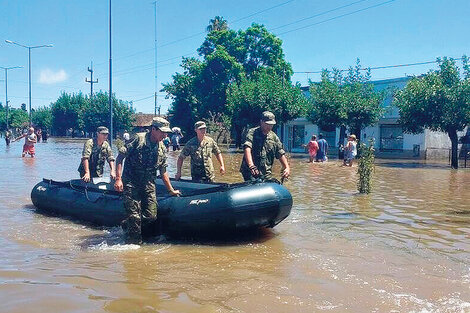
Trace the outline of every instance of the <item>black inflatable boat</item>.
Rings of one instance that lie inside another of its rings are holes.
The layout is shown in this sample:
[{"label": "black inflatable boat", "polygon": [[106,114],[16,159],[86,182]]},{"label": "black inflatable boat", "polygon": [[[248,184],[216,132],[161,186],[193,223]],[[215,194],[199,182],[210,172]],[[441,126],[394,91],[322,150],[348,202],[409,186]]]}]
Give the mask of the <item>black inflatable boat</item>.
[{"label": "black inflatable boat", "polygon": [[[173,234],[227,233],[240,230],[264,227],[273,227],[286,218],[290,213],[292,205],[292,197],[289,191],[283,186],[274,182],[261,182],[234,184],[202,184],[183,180],[177,181],[171,180],[175,189],[179,189],[182,193],[182,197],[172,197],[168,195],[161,179],[157,179],[158,223],[159,232]],[[60,182],[48,179],[44,179],[33,188],[31,195],[32,202],[39,210],[67,217],[71,217],[97,225],[110,226],[118,226],[125,218],[125,214],[121,194],[113,190],[112,184],[108,181],[85,183],[80,180],[75,180]]]}]

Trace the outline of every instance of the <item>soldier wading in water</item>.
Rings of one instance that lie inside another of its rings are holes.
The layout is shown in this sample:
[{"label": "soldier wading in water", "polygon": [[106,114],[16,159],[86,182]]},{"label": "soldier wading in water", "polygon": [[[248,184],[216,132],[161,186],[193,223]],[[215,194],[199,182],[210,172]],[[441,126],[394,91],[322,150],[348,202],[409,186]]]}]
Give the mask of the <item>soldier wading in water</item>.
[{"label": "soldier wading in water", "polygon": [[254,180],[258,178],[271,179],[272,177],[272,166],[275,158],[279,159],[283,169],[282,172],[282,180],[288,178],[290,174],[290,169],[280,138],[271,130],[276,123],[274,114],[268,111],[262,113],[260,122],[260,126],[253,128],[248,131],[244,145],[244,157],[240,169],[241,172],[245,181]]},{"label": "soldier wading in water", "polygon": [[105,162],[106,161],[110,164],[110,175],[112,179],[115,179],[115,169],[114,158],[111,147],[107,141],[107,138],[109,133],[108,128],[104,126],[97,127],[97,137],[94,139],[90,139],[85,142],[82,153],[82,157],[80,165],[78,169],[81,179],[86,182],[89,182],[91,178],[102,176]]},{"label": "soldier wading in water", "polygon": [[223,158],[220,150],[216,142],[210,137],[206,135],[206,124],[202,121],[195,122],[195,131],[197,136],[189,140],[185,145],[179,156],[177,163],[177,172],[174,179],[180,179],[181,175],[181,170],[184,159],[189,155],[191,158],[191,176],[193,181],[202,182],[213,182],[215,177],[213,164],[211,158],[212,154],[215,154],[217,159],[220,164],[220,172],[223,176],[225,169]]},{"label": "soldier wading in water", "polygon": [[[163,181],[170,195],[175,196],[179,195],[180,191],[173,188],[166,170],[167,166],[165,151],[165,147],[162,141],[171,131],[168,121],[160,117],[155,117],[152,122],[151,131],[147,133],[137,133],[133,139],[119,150],[119,154],[117,158],[117,173],[114,188],[118,191],[123,191],[124,205],[127,216],[123,226],[127,231],[127,242],[139,244],[142,242],[142,232],[152,234],[151,226],[155,224],[157,217],[157,206],[155,182],[157,174],[157,170],[159,170]],[[122,163],[124,158],[126,158],[124,169],[122,173]]]}]

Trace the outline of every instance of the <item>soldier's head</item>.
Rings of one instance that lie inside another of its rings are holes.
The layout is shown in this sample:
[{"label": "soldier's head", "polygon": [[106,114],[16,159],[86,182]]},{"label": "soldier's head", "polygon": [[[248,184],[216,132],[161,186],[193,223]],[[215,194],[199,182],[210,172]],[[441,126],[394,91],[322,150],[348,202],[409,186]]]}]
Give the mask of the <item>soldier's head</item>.
[{"label": "soldier's head", "polygon": [[199,138],[201,139],[206,133],[207,127],[205,122],[203,121],[199,121],[195,123],[194,128],[195,126],[195,131],[198,137]]},{"label": "soldier's head", "polygon": [[107,138],[109,134],[109,131],[107,127],[103,126],[99,126],[97,129],[97,138],[99,143],[100,143],[104,142]]},{"label": "soldier's head", "polygon": [[263,133],[266,134],[270,131],[271,131],[273,127],[276,123],[275,116],[272,112],[266,111],[264,111],[261,116],[260,122],[260,126]]},{"label": "soldier's head", "polygon": [[168,133],[171,133],[172,131],[169,126],[169,122],[165,119],[161,117],[154,117],[152,121],[151,128],[151,138],[156,141],[160,141],[167,137]]}]

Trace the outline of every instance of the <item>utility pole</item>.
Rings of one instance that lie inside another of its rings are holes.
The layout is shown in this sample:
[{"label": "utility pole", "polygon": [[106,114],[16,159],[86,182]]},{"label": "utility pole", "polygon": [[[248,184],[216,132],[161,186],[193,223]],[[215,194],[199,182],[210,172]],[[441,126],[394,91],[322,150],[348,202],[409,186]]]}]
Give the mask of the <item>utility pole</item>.
[{"label": "utility pole", "polygon": [[[154,41],[155,49],[154,47],[155,53],[155,70],[154,68],[155,76],[155,83],[154,100],[154,104],[155,106],[154,111],[154,115],[156,115],[157,113],[157,91],[158,87],[157,80],[157,1],[154,1],[153,3],[155,7],[154,15],[155,19],[154,32]],[[159,116],[160,114],[160,108],[158,108],[158,114]]]},{"label": "utility pole", "polygon": [[19,68],[22,68],[22,66],[16,66],[14,67],[0,67],[0,68],[5,70],[5,96],[6,114],[6,128],[8,131],[9,125],[9,109],[8,90],[8,70]]},{"label": "utility pole", "polygon": [[91,62],[91,67],[92,68],[88,67],[88,71],[90,72],[91,78],[89,81],[87,77],[85,80],[88,84],[89,82],[91,86],[90,99],[93,98],[93,85],[94,83],[98,83],[98,79],[95,80],[97,81],[93,81],[93,62]]}]

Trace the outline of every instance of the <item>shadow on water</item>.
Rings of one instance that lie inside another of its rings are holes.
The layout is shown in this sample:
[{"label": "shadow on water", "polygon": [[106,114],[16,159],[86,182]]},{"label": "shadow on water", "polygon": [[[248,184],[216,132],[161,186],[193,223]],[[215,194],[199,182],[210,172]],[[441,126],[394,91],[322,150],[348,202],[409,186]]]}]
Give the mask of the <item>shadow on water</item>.
[{"label": "shadow on water", "polygon": [[[241,230],[227,233],[205,233],[201,234],[163,235],[151,236],[144,238],[144,244],[157,244],[192,245],[229,246],[243,245],[251,243],[263,243],[273,238],[277,235],[273,229],[265,228],[256,228],[254,229]],[[108,246],[125,244],[125,234],[123,230],[120,226],[110,227],[97,226],[91,223],[79,220],[75,218],[68,216],[38,209],[33,205],[24,205],[23,209],[34,212],[33,213],[47,217],[64,219],[78,225],[82,225],[94,230],[102,231],[102,233],[82,237],[81,248],[85,249],[91,246],[96,246],[105,242]]]}]

